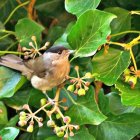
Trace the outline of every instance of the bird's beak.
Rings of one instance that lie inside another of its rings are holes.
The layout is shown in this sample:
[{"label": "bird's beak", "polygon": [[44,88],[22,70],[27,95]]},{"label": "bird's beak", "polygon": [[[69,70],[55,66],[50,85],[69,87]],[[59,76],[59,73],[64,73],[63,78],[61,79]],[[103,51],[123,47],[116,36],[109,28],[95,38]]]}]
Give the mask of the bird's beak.
[{"label": "bird's beak", "polygon": [[70,50],[68,51],[70,55],[71,54],[72,54],[76,51],[74,50]]}]

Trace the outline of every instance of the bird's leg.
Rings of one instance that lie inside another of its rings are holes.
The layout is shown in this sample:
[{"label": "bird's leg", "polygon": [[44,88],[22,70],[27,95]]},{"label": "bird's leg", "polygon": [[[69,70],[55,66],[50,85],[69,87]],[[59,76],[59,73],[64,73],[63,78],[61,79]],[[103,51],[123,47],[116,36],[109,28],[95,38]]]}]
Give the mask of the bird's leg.
[{"label": "bird's leg", "polygon": [[51,104],[53,105],[55,101],[53,100],[55,99],[51,99],[47,94],[46,91],[42,91],[43,93]]}]

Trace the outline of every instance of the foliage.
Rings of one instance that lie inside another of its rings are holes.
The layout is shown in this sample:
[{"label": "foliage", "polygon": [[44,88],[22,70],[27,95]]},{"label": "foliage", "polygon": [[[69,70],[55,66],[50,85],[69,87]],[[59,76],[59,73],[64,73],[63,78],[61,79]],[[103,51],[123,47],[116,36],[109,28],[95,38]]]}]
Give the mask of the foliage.
[{"label": "foliage", "polygon": [[[33,59],[39,54],[49,47],[62,45],[69,49],[74,50],[74,54],[70,56],[69,60],[71,65],[71,70],[63,89],[59,90],[55,88],[47,92],[48,100],[45,95],[37,89],[34,89],[30,83],[21,73],[0,65],[0,139],[5,140],[12,140],[16,139],[23,140],[62,140],[64,137],[70,140],[129,140],[131,139],[136,140],[139,138],[140,130],[139,126],[140,120],[140,44],[140,29],[139,25],[140,17],[140,8],[139,1],[135,0],[64,0],[32,0],[28,1],[22,0],[0,0],[0,56],[7,54],[14,54],[19,56],[24,59]],[[60,92],[60,99],[57,95],[57,92]],[[37,53],[32,51],[33,49],[37,50]]]}]

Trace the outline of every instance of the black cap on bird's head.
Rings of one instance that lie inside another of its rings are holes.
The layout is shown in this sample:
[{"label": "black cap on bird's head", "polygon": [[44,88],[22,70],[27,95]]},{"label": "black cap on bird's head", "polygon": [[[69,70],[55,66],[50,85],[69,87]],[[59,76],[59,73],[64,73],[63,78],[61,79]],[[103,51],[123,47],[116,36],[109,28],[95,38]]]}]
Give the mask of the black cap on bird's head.
[{"label": "black cap on bird's head", "polygon": [[65,46],[53,46],[47,50],[46,51],[47,54],[48,52],[61,54],[64,50],[68,50],[69,53],[70,54],[74,52],[73,50],[69,50],[70,49],[63,47]]}]

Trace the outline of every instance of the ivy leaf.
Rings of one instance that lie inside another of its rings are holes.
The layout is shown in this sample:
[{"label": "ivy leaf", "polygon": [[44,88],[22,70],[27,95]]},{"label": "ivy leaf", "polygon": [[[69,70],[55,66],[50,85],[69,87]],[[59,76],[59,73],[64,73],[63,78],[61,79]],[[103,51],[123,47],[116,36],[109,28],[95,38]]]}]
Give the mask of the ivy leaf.
[{"label": "ivy leaf", "polygon": [[107,36],[110,34],[110,23],[116,16],[112,14],[105,12],[97,10],[90,10],[88,11],[79,17],[76,23],[71,30],[71,31],[68,35],[67,39],[72,49],[76,50],[75,55],[75,57],[86,57],[91,56],[95,54],[99,46],[105,43],[106,41]]},{"label": "ivy leaf", "polygon": [[112,140],[113,137],[113,140],[129,140],[136,136],[136,135],[140,133],[140,115],[134,114],[135,113],[130,113],[128,114],[124,114],[116,116],[111,116],[105,121],[98,126],[92,126],[89,128],[89,132],[94,135],[96,140]]},{"label": "ivy leaf", "polygon": [[130,62],[130,55],[128,51],[124,51],[112,48],[109,48],[109,50],[107,54],[104,54],[104,51],[102,50],[97,53],[93,58],[93,73],[95,73],[97,74],[96,79],[101,81],[105,83],[105,84],[111,86],[109,85],[113,85],[116,82],[119,77],[128,66],[129,66]]},{"label": "ivy leaf", "polygon": [[3,101],[7,104],[6,105],[11,107],[12,108],[17,109],[15,110],[20,110],[24,104],[28,104],[30,96],[29,91],[30,93],[30,88],[28,89],[27,87],[26,89],[22,89],[16,92],[16,94],[15,94],[10,98],[3,99],[5,100]]},{"label": "ivy leaf", "polygon": [[[119,7],[113,7],[105,9],[105,11],[109,12],[116,15],[118,17],[114,19],[111,23],[111,34],[114,34],[129,30],[131,29],[131,16],[130,11],[123,9]],[[123,35],[115,37],[115,39],[119,39],[119,38],[124,36],[126,34],[123,34]]]},{"label": "ivy leaf", "polygon": [[8,121],[7,114],[7,110],[5,106],[1,100],[0,102],[0,124],[6,124]]},{"label": "ivy leaf", "polygon": [[8,68],[1,66],[0,69],[0,98],[5,98],[13,96],[16,91],[24,84],[24,82],[22,78],[23,78],[20,74]]},{"label": "ivy leaf", "polygon": [[115,85],[115,86],[121,93],[121,100],[124,105],[129,106],[133,106],[140,107],[140,83],[138,82],[135,87],[134,89],[131,89],[130,85],[119,79]]},{"label": "ivy leaf", "polygon": [[91,86],[90,88],[86,94],[85,96],[81,97],[78,98],[77,102],[74,102],[74,105],[70,107],[68,111],[67,110],[66,115],[69,115],[71,118],[73,123],[79,124],[80,125],[87,124],[98,125],[106,119],[107,117],[102,114],[99,109],[97,105],[95,100],[94,99],[94,90]]},{"label": "ivy leaf", "polygon": [[95,9],[96,9],[96,8],[99,4],[101,0],[85,0],[87,1],[83,0],[77,0],[79,1],[75,0],[65,0],[65,9],[69,12],[77,16],[79,16],[85,12],[86,11],[92,9],[92,10]]},{"label": "ivy leaf", "polygon": [[112,92],[106,95],[108,97],[109,101],[109,105],[111,112],[115,115],[120,115],[126,113],[130,113],[134,111],[135,109],[135,107],[127,106],[122,105],[120,98],[121,98],[118,93]]},{"label": "ivy leaf", "polygon": [[19,133],[19,129],[12,127],[7,127],[5,128],[0,131],[0,135],[2,138],[2,140],[14,140],[17,136]]},{"label": "ivy leaf", "polygon": [[55,46],[59,45],[57,46],[61,45],[64,46],[69,49],[71,49],[71,48],[67,41],[67,37],[69,33],[70,32],[72,27],[74,23],[72,22],[69,24],[68,25],[65,31],[62,36],[55,41],[54,46],[57,45]]},{"label": "ivy leaf", "polygon": [[31,38],[32,36],[36,36],[37,41],[38,43],[40,42],[41,34],[41,33],[44,29],[44,27],[43,27],[37,23],[27,18],[22,18],[24,19],[19,20],[15,27],[15,30],[17,38],[20,43],[21,46],[29,47],[29,42],[32,41]]}]

